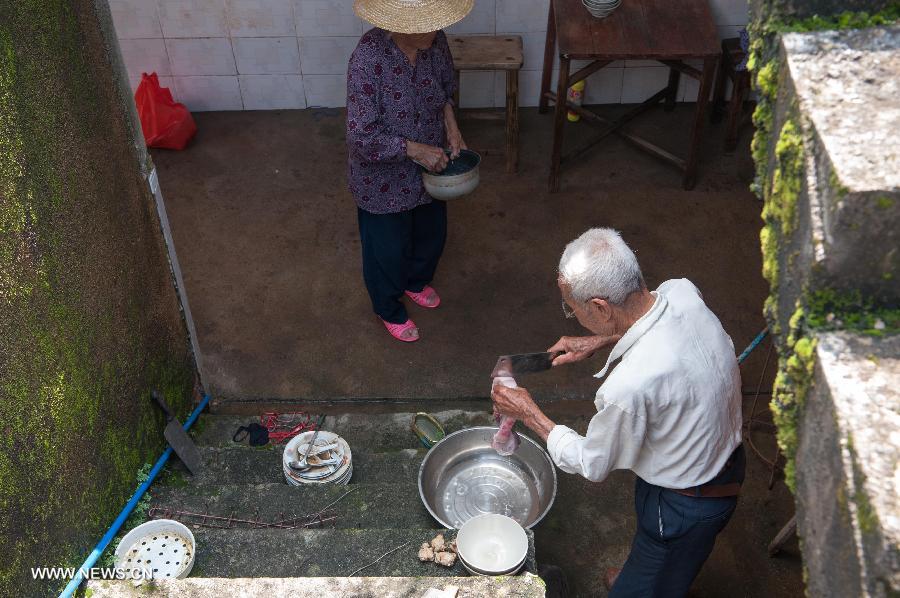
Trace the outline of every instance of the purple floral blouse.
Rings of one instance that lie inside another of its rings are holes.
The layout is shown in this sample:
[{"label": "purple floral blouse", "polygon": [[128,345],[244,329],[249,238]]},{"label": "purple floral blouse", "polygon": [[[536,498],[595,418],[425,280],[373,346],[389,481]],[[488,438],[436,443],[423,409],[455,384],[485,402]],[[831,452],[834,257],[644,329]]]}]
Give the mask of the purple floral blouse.
[{"label": "purple floral blouse", "polygon": [[359,207],[369,212],[379,214],[402,212],[433,201],[424,189],[419,167],[406,156],[406,140],[443,147],[445,143],[443,106],[452,100],[455,85],[452,58],[444,32],[438,31],[432,46],[419,52],[414,67],[385,30],[374,28],[363,35],[349,61],[347,81],[347,143],[349,151],[349,188]]}]

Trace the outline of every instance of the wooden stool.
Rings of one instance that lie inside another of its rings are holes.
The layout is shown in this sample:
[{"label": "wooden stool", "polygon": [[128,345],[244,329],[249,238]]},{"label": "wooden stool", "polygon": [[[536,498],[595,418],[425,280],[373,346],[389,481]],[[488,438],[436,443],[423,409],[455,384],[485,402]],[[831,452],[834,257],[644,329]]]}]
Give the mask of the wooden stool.
[{"label": "wooden stool", "polygon": [[[521,36],[511,35],[507,36],[449,36],[448,41],[454,63],[456,84],[455,104],[459,108],[459,87],[460,71],[469,70],[502,70],[506,71],[506,158],[507,172],[516,172],[518,165],[518,74],[523,62],[523,45]],[[476,118],[494,118],[503,119],[505,115],[492,111],[467,111],[466,115]]]},{"label": "wooden stool", "polygon": [[725,142],[725,150],[729,152],[734,151],[737,145],[738,132],[742,119],[743,107],[750,89],[750,74],[748,70],[736,70],[736,66],[742,62],[746,53],[740,48],[740,38],[730,38],[722,41],[722,53],[715,88],[711,118],[713,122],[720,122],[726,109],[724,97],[726,84],[726,79],[731,79],[733,88],[731,97],[727,109],[727,120]]}]

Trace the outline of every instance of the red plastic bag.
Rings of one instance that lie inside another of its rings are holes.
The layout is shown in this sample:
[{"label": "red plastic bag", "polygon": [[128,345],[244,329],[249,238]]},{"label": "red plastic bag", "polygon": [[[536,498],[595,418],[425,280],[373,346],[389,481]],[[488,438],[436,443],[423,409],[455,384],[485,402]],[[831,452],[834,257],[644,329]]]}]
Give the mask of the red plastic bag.
[{"label": "red plastic bag", "polygon": [[190,113],[184,104],[175,102],[169,89],[161,87],[156,72],[149,74],[143,73],[141,81],[135,93],[135,101],[147,147],[183,150],[197,132],[197,127]]}]

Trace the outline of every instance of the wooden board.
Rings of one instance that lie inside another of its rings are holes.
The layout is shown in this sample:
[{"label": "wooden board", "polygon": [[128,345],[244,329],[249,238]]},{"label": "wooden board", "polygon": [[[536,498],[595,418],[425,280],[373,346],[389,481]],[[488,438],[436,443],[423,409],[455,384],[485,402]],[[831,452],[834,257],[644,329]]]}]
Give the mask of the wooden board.
[{"label": "wooden board", "polygon": [[713,57],[720,53],[720,44],[714,21],[707,0],[626,0],[609,16],[603,19],[593,18],[579,0],[552,0],[560,55],[575,59],[623,60],[628,59],[679,59]]},{"label": "wooden board", "polygon": [[518,70],[523,65],[523,47],[522,38],[516,35],[494,36],[455,36],[448,36],[448,42],[454,62],[454,68],[458,70]]}]

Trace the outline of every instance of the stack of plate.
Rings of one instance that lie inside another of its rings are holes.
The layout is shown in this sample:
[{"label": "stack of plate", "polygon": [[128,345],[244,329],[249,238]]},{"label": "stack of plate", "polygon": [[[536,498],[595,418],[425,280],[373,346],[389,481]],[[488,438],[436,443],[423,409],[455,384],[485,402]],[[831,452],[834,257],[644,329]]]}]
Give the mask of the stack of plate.
[{"label": "stack of plate", "polygon": [[581,0],[586,9],[596,18],[603,18],[609,15],[620,5],[622,0]]},{"label": "stack of plate", "polygon": [[298,462],[302,460],[315,434],[314,431],[305,432],[288,441],[283,454],[283,471],[288,484],[294,486],[309,484],[331,484],[346,485],[350,480],[353,471],[351,450],[347,442],[335,433],[324,431],[319,432],[308,460],[308,468],[296,469],[290,466],[291,462]]}]

